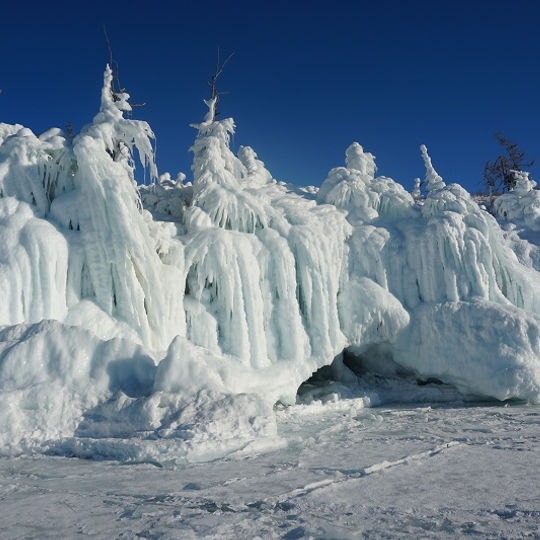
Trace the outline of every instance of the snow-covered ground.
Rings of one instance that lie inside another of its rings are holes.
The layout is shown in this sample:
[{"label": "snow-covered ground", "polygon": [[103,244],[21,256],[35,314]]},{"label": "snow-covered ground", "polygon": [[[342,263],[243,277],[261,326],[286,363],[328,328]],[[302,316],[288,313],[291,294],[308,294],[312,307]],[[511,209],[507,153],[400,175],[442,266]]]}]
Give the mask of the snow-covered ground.
[{"label": "snow-covered ground", "polygon": [[216,461],[172,469],[143,464],[122,465],[118,463],[43,456],[0,460],[0,524],[3,538],[63,538],[83,535],[112,538],[196,538],[267,538],[448,537],[471,535],[498,538],[539,537],[540,531],[540,410],[539,406],[449,403],[445,405],[409,405],[401,407],[365,408],[362,399],[351,399],[319,404],[293,406],[277,412],[279,433],[287,446],[261,454],[233,455]]}]

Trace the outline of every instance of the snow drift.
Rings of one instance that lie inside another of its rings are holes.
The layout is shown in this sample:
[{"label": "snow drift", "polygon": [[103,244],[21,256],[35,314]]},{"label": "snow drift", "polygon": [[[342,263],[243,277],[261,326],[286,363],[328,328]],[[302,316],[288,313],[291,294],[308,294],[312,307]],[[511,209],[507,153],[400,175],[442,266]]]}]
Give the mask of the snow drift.
[{"label": "snow drift", "polygon": [[[329,365],[345,349],[387,360],[422,379],[436,379],[455,386],[461,393],[503,400],[513,398],[540,400],[540,276],[537,266],[517,249],[515,239],[458,184],[447,184],[436,172],[425,147],[421,149],[425,164],[427,193],[423,197],[418,181],[412,195],[392,179],[376,175],[375,157],[355,142],[346,151],[346,166],[332,169],[320,188],[300,189],[275,180],[251,147],[241,147],[236,156],[229,145],[233,119],[215,120],[210,112],[196,128],[192,183],[166,174],[157,178],[150,127],[144,122],[125,118],[129,95],[111,93],[111,70],[106,68],[100,111],[72,142],[56,128],[38,137],[22,126],[0,124],[0,424],[0,452],[43,451],[161,462],[209,459],[246,448],[280,444],[272,409],[274,403],[294,404],[298,387],[321,367]],[[514,192],[498,199],[494,215],[538,231],[538,192],[525,176]],[[136,186],[134,152],[154,180],[150,185]],[[341,377],[356,378],[342,365]]]}]

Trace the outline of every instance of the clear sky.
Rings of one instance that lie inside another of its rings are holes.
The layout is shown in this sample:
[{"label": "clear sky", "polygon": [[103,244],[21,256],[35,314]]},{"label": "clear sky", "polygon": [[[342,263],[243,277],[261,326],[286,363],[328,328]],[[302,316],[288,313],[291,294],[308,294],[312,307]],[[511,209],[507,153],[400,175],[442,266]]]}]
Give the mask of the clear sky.
[{"label": "clear sky", "polygon": [[[485,161],[500,151],[493,134],[498,130],[515,141],[540,162],[540,2],[535,0],[491,1],[396,1],[316,2],[242,2],[104,1],[31,2],[2,2],[0,18],[0,121],[23,124],[38,132],[71,122],[78,131],[97,111],[103,69],[108,58],[101,29],[105,23],[120,67],[120,80],[136,102],[146,101],[146,107],[136,109],[134,117],[147,120],[157,135],[157,160],[160,171],[190,173],[191,156],[188,151],[196,132],[188,124],[202,120],[217,45],[224,52],[237,51],[220,80],[220,90],[231,92],[221,98],[221,115],[234,117],[238,127],[232,146],[251,145],[276,178],[300,184],[320,184],[330,168],[343,164],[345,148],[355,140],[376,155],[380,174],[389,175],[411,189],[413,178],[424,174],[418,146],[425,142],[442,177],[477,190]],[[540,165],[531,170],[540,181]]]}]

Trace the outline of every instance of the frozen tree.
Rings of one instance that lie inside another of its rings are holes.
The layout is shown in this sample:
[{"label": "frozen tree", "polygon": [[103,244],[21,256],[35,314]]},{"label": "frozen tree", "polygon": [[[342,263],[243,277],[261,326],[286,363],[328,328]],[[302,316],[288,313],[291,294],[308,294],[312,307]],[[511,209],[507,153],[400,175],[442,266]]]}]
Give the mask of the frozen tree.
[{"label": "frozen tree", "polygon": [[32,205],[36,214],[42,217],[48,215],[51,203],[57,195],[69,189],[72,182],[74,166],[73,154],[71,144],[60,129],[54,128],[50,129],[38,137],[29,129],[19,125],[0,124],[0,161],[2,165],[0,169],[0,195],[16,197]]},{"label": "frozen tree", "polygon": [[147,220],[142,210],[136,187],[133,152],[137,149],[142,164],[149,168],[152,179],[157,176],[152,144],[153,133],[146,122],[124,118],[124,112],[130,111],[129,94],[124,92],[114,95],[112,87],[113,73],[108,65],[104,75],[100,111],[74,140],[73,149],[77,162],[77,170],[74,180],[80,204],[71,210],[73,222],[77,221],[83,239],[85,254],[84,264],[87,286],[81,288],[108,314],[117,317],[136,330],[144,343],[156,347],[165,346],[173,335],[183,332],[180,311],[181,296],[173,294],[161,285],[167,273],[154,249]]},{"label": "frozen tree", "polygon": [[495,136],[500,145],[504,148],[506,154],[502,154],[498,156],[492,161],[487,161],[484,170],[484,181],[490,193],[494,192],[509,191],[515,187],[516,181],[515,171],[522,171],[526,168],[534,165],[534,159],[529,158],[523,150],[515,143],[498,133]]}]

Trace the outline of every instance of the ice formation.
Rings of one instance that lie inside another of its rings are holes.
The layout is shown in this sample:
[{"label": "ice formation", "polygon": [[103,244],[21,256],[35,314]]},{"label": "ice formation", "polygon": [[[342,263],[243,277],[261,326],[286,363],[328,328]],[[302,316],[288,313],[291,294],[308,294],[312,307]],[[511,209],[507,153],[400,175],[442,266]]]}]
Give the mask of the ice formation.
[{"label": "ice formation", "polygon": [[501,195],[495,199],[493,204],[496,215],[502,220],[514,223],[536,232],[540,231],[540,191],[536,187],[536,182],[529,178],[529,173],[520,171],[514,171],[516,182],[514,189],[507,193]]},{"label": "ice formation", "polygon": [[[345,166],[332,169],[320,188],[300,189],[275,180],[251,147],[241,147],[236,156],[230,148],[233,119],[214,120],[212,101],[193,145],[193,182],[163,174],[149,185],[136,185],[134,151],[155,180],[151,128],[144,122],[125,118],[129,95],[111,93],[111,70],[106,68],[99,114],[71,141],[57,128],[37,137],[22,125],[0,125],[0,452],[43,451],[159,462],[208,459],[257,444],[280,444],[272,409],[274,403],[293,404],[299,384],[347,350],[383,373],[391,365],[421,380],[440,380],[469,395],[499,399],[540,400],[540,266],[523,249],[538,249],[523,237],[520,246],[497,221],[514,221],[527,230],[540,231],[540,194],[525,174],[519,175],[515,191],[496,200],[492,217],[458,184],[446,184],[434,168],[425,146],[420,147],[426,169],[424,198],[417,179],[413,196],[391,178],[376,175],[375,157],[355,142],[347,149]],[[358,377],[342,363],[336,375],[350,381]]]}]

